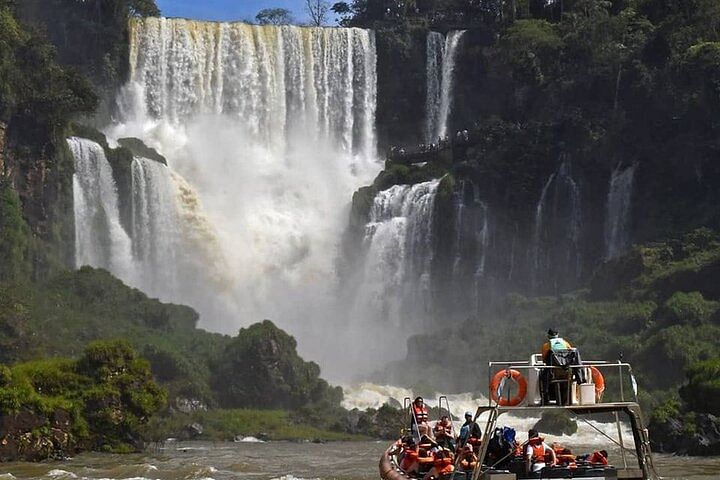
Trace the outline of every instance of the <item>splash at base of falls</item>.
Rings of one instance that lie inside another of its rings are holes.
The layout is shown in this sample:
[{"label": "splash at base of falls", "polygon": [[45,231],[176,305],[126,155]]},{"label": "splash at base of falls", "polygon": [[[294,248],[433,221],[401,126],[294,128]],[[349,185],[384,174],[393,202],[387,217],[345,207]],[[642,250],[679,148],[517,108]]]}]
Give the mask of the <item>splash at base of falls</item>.
[{"label": "splash at base of falls", "polygon": [[[145,18],[130,21],[130,80],[117,98],[119,120],[104,129],[110,139],[136,136],[166,156],[174,180],[176,221],[191,226],[176,235],[163,205],[171,202],[161,190],[136,191],[135,233],[144,239],[134,253],[156,267],[158,277],[149,280],[153,292],[165,300],[188,304],[199,311],[201,327],[225,333],[264,319],[271,319],[297,338],[300,355],[322,362],[324,376],[339,375],[337,358],[328,353],[324,339],[342,334],[345,326],[339,320],[349,307],[336,303],[336,262],[353,191],[371,181],[381,168],[376,156],[375,121],[377,74],[374,32],[368,30],[256,25]],[[137,167],[137,180],[149,181],[151,172],[145,165]],[[343,349],[362,350],[356,341]]]}]

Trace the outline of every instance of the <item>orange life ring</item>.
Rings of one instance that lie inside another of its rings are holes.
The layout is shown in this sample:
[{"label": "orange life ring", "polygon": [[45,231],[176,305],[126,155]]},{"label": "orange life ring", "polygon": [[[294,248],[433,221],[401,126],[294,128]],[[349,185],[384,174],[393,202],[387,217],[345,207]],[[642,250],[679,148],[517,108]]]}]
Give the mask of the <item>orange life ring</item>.
[{"label": "orange life ring", "polygon": [[[491,397],[499,406],[516,406],[520,404],[527,394],[527,382],[523,375],[518,370],[512,369],[498,371],[494,376],[490,384],[490,391]],[[511,378],[518,386],[518,393],[513,397],[509,399],[504,396],[498,397],[497,391],[499,386],[503,379],[504,378]]]},{"label": "orange life ring", "polygon": [[593,384],[594,382],[596,397],[596,402],[599,403],[601,402],[603,394],[605,390],[605,381],[603,376],[601,372],[596,367],[592,366],[590,367]]}]

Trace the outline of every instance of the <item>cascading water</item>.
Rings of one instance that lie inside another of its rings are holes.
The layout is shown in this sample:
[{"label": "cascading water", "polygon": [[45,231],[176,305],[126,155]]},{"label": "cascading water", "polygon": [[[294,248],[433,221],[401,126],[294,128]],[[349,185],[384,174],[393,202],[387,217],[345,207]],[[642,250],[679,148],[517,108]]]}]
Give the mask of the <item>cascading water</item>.
[{"label": "cascading water", "polygon": [[[269,317],[298,337],[301,353],[332,367],[332,359],[325,356],[322,339],[341,328],[334,310],[335,262],[352,192],[372,179],[381,168],[376,159],[375,125],[376,93],[376,57],[374,32],[359,29],[282,27],[148,18],[131,22],[130,81],[118,98],[119,122],[105,128],[109,138],[139,137],[166,156],[176,188],[178,216],[197,227],[193,232],[181,231],[179,240],[153,239],[176,249],[155,250],[152,242],[135,253],[149,256],[149,263],[164,265],[166,281],[154,282],[160,298],[189,304],[201,312],[201,326],[230,333],[240,326]],[[139,212],[139,235],[172,235],[173,222],[159,224],[155,232]],[[197,276],[185,274],[188,269],[216,279],[221,286],[209,293],[195,287]],[[196,214],[192,191],[202,203],[205,219],[198,224],[191,218]],[[213,260],[196,259],[198,247],[217,254]],[[170,254],[187,262],[183,270],[168,262]],[[151,174],[143,164],[143,172],[137,171],[139,181]],[[163,193],[155,193],[157,202],[168,202]],[[145,190],[145,199],[154,195]]]},{"label": "cascading water", "polygon": [[132,233],[134,258],[143,268],[138,272],[140,277],[136,281],[143,290],[152,295],[160,295],[163,290],[177,288],[177,262],[182,261],[178,252],[178,246],[183,230],[179,218],[177,201],[178,195],[169,170],[165,165],[152,160],[136,157],[131,164],[132,182]]},{"label": "cascading water", "polygon": [[428,34],[426,45],[427,50],[426,71],[427,86],[426,101],[426,118],[425,141],[429,143],[434,143],[448,134],[448,125],[452,110],[455,64],[459,45],[465,31],[450,31],[445,39],[440,33],[432,32]]},{"label": "cascading water", "polygon": [[98,144],[86,139],[71,137],[67,141],[75,160],[75,172],[73,176],[74,209],[75,225],[75,248],[76,265],[80,267],[86,265],[110,270],[124,280],[129,281],[134,276],[131,241],[121,224],[117,189],[113,175],[112,168],[105,155],[103,148]]},{"label": "cascading water", "polygon": [[[483,289],[483,281],[486,276],[486,265],[490,243],[490,231],[489,206],[481,200],[477,186],[469,182],[462,181],[454,196],[455,226],[454,258],[452,267],[453,291],[457,296],[453,303],[465,309],[471,309],[476,312],[480,306],[480,295]],[[473,286],[469,296],[466,292],[469,285]],[[467,300],[473,300],[471,305]]]},{"label": "cascading water", "polygon": [[430,280],[433,251],[432,241],[434,208],[439,179],[413,185],[397,185],[378,193],[374,200],[370,215],[370,220],[366,227],[364,243],[366,250],[362,279],[355,296],[355,308],[350,316],[358,322],[349,326],[354,331],[371,331],[375,337],[370,345],[365,346],[372,352],[377,367],[385,360],[398,358],[403,354],[402,347],[409,332],[421,331],[431,325],[431,303]]},{"label": "cascading water", "polygon": [[605,225],[605,259],[609,260],[623,254],[629,245],[630,239],[630,230],[632,193],[636,163],[624,169],[620,164],[613,170],[610,180],[607,202]]},{"label": "cascading water", "polygon": [[557,291],[563,290],[566,285],[572,285],[582,275],[582,257],[580,247],[582,228],[582,218],[580,189],[572,174],[571,163],[567,159],[562,161],[557,172],[551,175],[543,188],[536,209],[533,243],[531,247],[532,269],[532,287],[534,291],[539,291],[541,282]]}]

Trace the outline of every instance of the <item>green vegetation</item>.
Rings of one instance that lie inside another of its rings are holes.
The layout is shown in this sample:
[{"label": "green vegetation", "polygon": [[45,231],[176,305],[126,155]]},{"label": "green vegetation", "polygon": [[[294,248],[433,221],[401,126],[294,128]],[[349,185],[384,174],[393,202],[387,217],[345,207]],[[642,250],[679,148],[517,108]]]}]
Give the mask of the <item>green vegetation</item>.
[{"label": "green vegetation", "polygon": [[[235,439],[250,436],[263,440],[280,441],[329,441],[352,440],[367,438],[360,435],[348,433],[341,430],[330,430],[311,423],[286,410],[250,409],[213,409],[206,411],[198,411],[191,414],[179,414],[155,418],[150,426],[152,433],[158,441],[178,435],[182,438],[189,438],[219,441],[231,441]],[[194,424],[202,426],[202,433],[190,430],[189,426]]]},{"label": "green vegetation", "polygon": [[304,406],[326,402],[330,406],[338,406],[342,398],[342,391],[339,387],[331,388],[326,381],[320,378],[320,368],[316,363],[303,361],[296,353],[296,342],[294,338],[278,328],[271,322],[267,320],[240,330],[238,336],[231,340],[217,360],[217,367],[213,376],[213,386],[217,392],[220,405],[227,408],[235,408],[243,406],[295,409]]},{"label": "green vegetation", "polygon": [[[3,415],[4,440],[1,455],[5,458],[40,459],[59,452],[68,453],[85,448],[116,452],[138,451],[143,445],[142,430],[150,417],[165,407],[166,395],[153,380],[148,363],[138,357],[134,350],[124,341],[91,343],[78,360],[49,359],[20,363],[10,368],[3,366],[0,370],[0,410]],[[14,444],[20,444],[20,448],[12,451]]]},{"label": "green vegetation", "polygon": [[282,8],[266,8],[259,11],[255,18],[258,24],[263,25],[285,25],[293,23],[292,13],[288,9]]}]

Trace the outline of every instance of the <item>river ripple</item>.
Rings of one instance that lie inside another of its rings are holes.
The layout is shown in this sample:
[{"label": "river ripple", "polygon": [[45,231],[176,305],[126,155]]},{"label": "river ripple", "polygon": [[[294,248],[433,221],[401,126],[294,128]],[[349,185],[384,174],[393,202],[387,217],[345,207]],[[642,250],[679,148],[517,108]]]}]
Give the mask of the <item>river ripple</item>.
[{"label": "river ripple", "polygon": [[[275,442],[269,443],[221,443],[189,442],[166,444],[164,448],[154,450],[144,454],[122,455],[87,453],[67,461],[34,464],[14,463],[2,465],[0,480],[27,479],[60,480],[214,480],[239,479],[268,480],[379,480],[377,468],[379,457],[388,442],[364,442],[316,444]],[[720,479],[720,457],[697,458],[655,455],[657,471],[666,478],[695,480]]]}]

